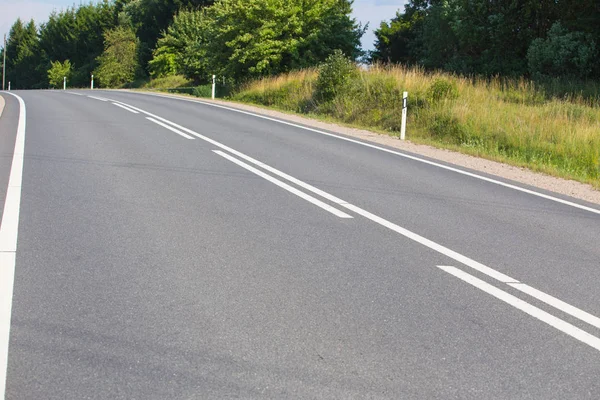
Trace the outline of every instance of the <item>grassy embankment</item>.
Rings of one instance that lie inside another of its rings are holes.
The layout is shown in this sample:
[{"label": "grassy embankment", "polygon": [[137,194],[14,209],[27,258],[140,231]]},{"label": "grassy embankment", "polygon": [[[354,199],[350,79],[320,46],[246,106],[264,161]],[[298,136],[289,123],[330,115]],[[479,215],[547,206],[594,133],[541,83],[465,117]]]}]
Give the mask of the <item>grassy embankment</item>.
[{"label": "grassy embankment", "polygon": [[508,163],[557,176],[579,180],[600,189],[600,96],[600,85],[582,87],[578,95],[558,95],[564,88],[548,86],[543,90],[526,80],[514,81],[497,79],[477,80],[440,73],[427,73],[419,69],[396,67],[376,67],[355,75],[331,101],[319,101],[315,90],[319,71],[311,69],[248,83],[232,96],[233,100],[262,105],[395,135],[399,134],[403,91],[409,91],[409,109],[407,137],[411,141],[447,148],[469,154]]}]

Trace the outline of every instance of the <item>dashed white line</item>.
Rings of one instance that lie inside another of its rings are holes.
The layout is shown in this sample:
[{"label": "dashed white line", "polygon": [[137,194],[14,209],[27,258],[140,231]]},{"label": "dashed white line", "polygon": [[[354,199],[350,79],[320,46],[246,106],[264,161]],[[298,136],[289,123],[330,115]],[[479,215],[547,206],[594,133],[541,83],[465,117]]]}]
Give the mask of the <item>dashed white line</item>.
[{"label": "dashed white line", "polygon": [[83,94],[77,93],[66,91],[65,93],[72,95],[80,96],[84,96]]},{"label": "dashed white line", "polygon": [[123,109],[135,114],[138,114],[138,111],[136,111],[130,108],[120,104],[113,102],[112,104]]},{"label": "dashed white line", "polygon": [[266,180],[295,195],[341,218],[351,219],[353,217],[301,191],[279,180],[274,178],[267,174],[219,150],[212,150],[218,155],[261,177]]},{"label": "dashed white line", "polygon": [[449,266],[437,266],[442,270],[501,300],[514,307],[545,323],[582,342],[600,351],[600,338],[592,335],[546,312],[532,305],[473,276],[459,269]]},{"label": "dashed white line", "polygon": [[106,102],[110,100],[104,98],[93,96],[88,95],[87,97],[93,99],[105,102]]},{"label": "dashed white line", "polygon": [[146,118],[146,119],[167,129],[185,138],[190,140],[194,140],[194,138],[176,129],[153,118],[149,117]]},{"label": "dashed white line", "polygon": [[22,178],[26,123],[26,111],[25,104],[22,98],[12,93],[8,93],[17,98],[20,108],[16,138],[5,203],[0,228],[0,398],[4,398],[5,394],[8,354],[14,278],[20,207],[21,198]]}]

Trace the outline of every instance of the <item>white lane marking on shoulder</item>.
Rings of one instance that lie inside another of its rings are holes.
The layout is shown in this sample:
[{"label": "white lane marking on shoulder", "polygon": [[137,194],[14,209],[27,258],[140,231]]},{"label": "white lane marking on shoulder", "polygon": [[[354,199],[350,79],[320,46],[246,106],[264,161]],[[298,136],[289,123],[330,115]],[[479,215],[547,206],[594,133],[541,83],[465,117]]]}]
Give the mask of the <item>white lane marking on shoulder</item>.
[{"label": "white lane marking on shoulder", "polygon": [[65,93],[72,95],[80,96],[84,96],[83,94],[77,93],[66,91]]},{"label": "white lane marking on shoulder", "polygon": [[299,190],[279,180],[274,178],[267,174],[219,150],[212,150],[218,155],[261,177],[266,180],[299,197],[341,218],[352,219],[353,217]]},{"label": "white lane marking on shoulder", "polygon": [[462,280],[512,306],[549,325],[586,344],[600,351],[600,339],[566,322],[532,305],[473,276],[459,269],[449,266],[437,266],[442,270]]},{"label": "white lane marking on shoulder", "polygon": [[105,102],[106,102],[110,100],[104,98],[93,96],[88,95],[87,97],[93,99]]},{"label": "white lane marking on shoulder", "polygon": [[553,307],[579,319],[597,328],[600,328],[600,318],[556,298],[530,286],[523,283],[518,283],[506,283],[510,286]]},{"label": "white lane marking on shoulder", "polygon": [[[214,140],[199,134],[191,130],[163,118],[154,115],[141,109],[128,105],[130,107],[161,120],[212,144],[262,168],[326,199],[350,210],[401,235],[446,256],[505,284],[517,284],[521,282],[511,277],[448,248],[421,236],[356,206],[295,178]],[[561,306],[560,310],[580,319],[583,314],[569,311],[580,310],[573,306],[567,307]],[[548,294],[547,297],[538,296],[539,300],[554,298]],[[546,302],[555,308],[558,302]],[[586,317],[583,321],[589,323],[590,318]],[[565,306],[569,303],[562,302]]]},{"label": "white lane marking on shoulder", "polygon": [[138,94],[147,95],[197,103],[205,105],[224,109],[235,112],[244,114],[313,132],[364,146],[395,155],[430,165],[494,184],[515,190],[535,196],[590,212],[600,215],[600,210],[586,206],[528,189],[473,173],[425,159],[360,141],[339,135],[289,122],[266,116],[217,104],[210,103],[199,100],[178,98],[178,97],[157,94],[132,92]]},{"label": "white lane marking on shoulder", "polygon": [[5,203],[0,228],[0,399],[5,397],[6,378],[8,355],[14,279],[18,231],[22,183],[22,174],[24,153],[26,122],[26,111],[25,104],[22,98],[12,93],[8,93],[17,98],[20,107],[17,132]]},{"label": "white lane marking on shoulder", "polygon": [[154,119],[150,117],[146,117],[146,119],[167,129],[185,138],[190,140],[194,140],[194,138],[168,125]]},{"label": "white lane marking on shoulder", "polygon": [[113,102],[112,103],[112,104],[123,109],[135,114],[138,114],[138,111],[136,111],[120,104]]}]

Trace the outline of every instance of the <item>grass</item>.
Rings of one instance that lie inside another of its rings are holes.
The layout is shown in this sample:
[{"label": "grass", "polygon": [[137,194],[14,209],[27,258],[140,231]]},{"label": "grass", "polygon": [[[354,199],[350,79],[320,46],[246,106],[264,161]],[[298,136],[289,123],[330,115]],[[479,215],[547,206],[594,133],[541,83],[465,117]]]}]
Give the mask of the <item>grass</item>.
[{"label": "grass", "polygon": [[416,68],[374,66],[368,70],[362,70],[344,87],[339,89],[333,100],[325,102],[319,100],[315,89],[319,71],[310,69],[248,83],[231,96],[234,100],[267,106],[375,130],[393,135],[399,135],[402,104],[402,91],[409,91],[409,109],[407,138],[414,142],[424,143],[519,166],[553,175],[589,183],[600,190],[600,84],[581,85],[569,92],[565,83],[554,82],[538,85],[526,80],[486,79],[475,79],[438,72],[432,73]]}]

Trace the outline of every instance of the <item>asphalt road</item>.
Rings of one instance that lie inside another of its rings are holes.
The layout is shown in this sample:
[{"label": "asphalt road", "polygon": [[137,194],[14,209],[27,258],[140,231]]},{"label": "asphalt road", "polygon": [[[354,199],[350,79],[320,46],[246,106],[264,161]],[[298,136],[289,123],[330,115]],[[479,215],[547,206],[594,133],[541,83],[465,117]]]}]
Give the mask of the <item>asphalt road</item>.
[{"label": "asphalt road", "polygon": [[[332,135],[197,102],[141,94],[95,90],[13,92],[23,99],[26,110],[22,182],[16,172],[20,106],[17,98],[2,92],[7,104],[0,120],[0,203],[20,197],[20,203],[4,206],[0,236],[1,275],[5,295],[14,270],[13,296],[0,297],[0,338],[9,328],[6,399],[294,399],[600,399],[600,211],[598,206],[531,188],[533,194],[479,178],[494,178],[477,173],[476,177],[379,149]],[[14,250],[3,246],[15,210],[19,210],[16,262],[9,262]],[[0,341],[0,352],[6,360],[6,345]]]}]

